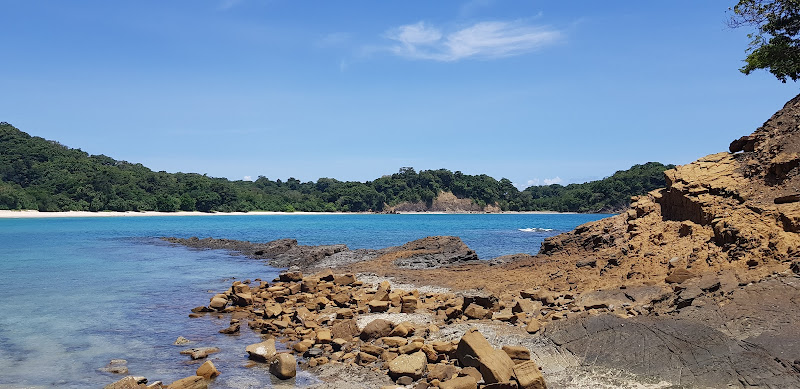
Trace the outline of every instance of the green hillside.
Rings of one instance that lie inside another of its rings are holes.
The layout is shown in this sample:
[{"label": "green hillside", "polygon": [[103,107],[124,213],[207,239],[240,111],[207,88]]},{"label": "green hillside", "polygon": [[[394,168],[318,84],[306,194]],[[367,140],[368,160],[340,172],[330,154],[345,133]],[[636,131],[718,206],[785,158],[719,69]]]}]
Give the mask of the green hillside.
[{"label": "green hillside", "polygon": [[0,209],[31,209],[43,211],[83,210],[88,211],[228,211],[370,211],[381,212],[386,205],[395,205],[404,202],[432,202],[441,191],[448,191],[481,205],[497,204],[502,210],[596,212],[621,210],[629,204],[630,197],[664,186],[663,171],[674,166],[651,162],[618,172],[605,179],[582,184],[535,186],[520,191],[507,179],[496,180],[486,175],[469,175],[444,169],[416,171],[412,168],[403,168],[397,173],[366,182],[345,182],[329,178],[321,178],[315,182],[302,182],[294,178],[273,181],[263,176],[254,181],[233,181],[192,173],[155,172],[142,165],[121,161],[102,155],[91,155],[39,137],[33,137],[4,122],[0,126]]}]

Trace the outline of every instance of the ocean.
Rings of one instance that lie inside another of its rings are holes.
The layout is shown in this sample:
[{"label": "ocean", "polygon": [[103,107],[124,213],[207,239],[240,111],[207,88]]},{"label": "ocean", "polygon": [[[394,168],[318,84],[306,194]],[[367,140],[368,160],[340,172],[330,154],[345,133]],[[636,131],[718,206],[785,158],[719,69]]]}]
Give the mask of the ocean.
[{"label": "ocean", "polygon": [[[170,245],[157,239],[162,236],[227,238],[260,242],[289,237],[308,245],[345,243],[351,248],[382,248],[433,235],[457,235],[483,259],[516,253],[536,254],[543,239],[610,215],[565,214],[369,215],[365,214],[297,215],[194,216],[12,219],[0,219],[0,388],[39,387],[101,387],[122,377],[100,371],[111,359],[127,359],[130,374],[168,383],[193,374],[199,365],[178,352],[189,347],[218,346],[222,351],[210,357],[222,374],[211,386],[217,388],[260,388],[272,385],[269,373],[262,367],[246,368],[245,346],[260,340],[244,326],[240,336],[221,335],[216,331],[227,326],[228,319],[211,316],[190,320],[190,308],[207,304],[213,293],[227,289],[234,280],[257,279],[271,281],[281,271],[257,261],[215,250],[196,250]],[[315,382],[315,377],[301,372],[295,383],[300,386]],[[171,345],[179,335],[194,341],[188,346]]]}]

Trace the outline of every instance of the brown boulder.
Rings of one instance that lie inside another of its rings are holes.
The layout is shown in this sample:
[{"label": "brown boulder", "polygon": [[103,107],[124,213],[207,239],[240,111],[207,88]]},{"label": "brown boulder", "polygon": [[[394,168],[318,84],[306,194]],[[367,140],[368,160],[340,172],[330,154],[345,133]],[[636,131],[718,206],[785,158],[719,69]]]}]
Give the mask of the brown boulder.
[{"label": "brown boulder", "polygon": [[464,376],[451,379],[440,383],[439,386],[440,389],[477,389],[477,381],[474,377],[470,376]]},{"label": "brown boulder", "polygon": [[202,377],[206,379],[211,379],[216,377],[221,374],[210,360],[203,363],[196,371],[196,375]]},{"label": "brown boulder", "polygon": [[397,379],[402,376],[407,376],[411,377],[415,380],[421,378],[425,371],[427,363],[427,356],[422,352],[417,352],[412,354],[400,355],[389,362],[389,373],[392,378]]},{"label": "brown boulder", "polygon": [[393,326],[392,322],[384,319],[375,319],[368,324],[361,332],[360,336],[362,340],[368,340],[375,339],[388,336],[391,333]]},{"label": "brown boulder", "polygon": [[276,355],[275,339],[269,339],[262,342],[249,345],[245,348],[249,358],[254,360],[263,362],[267,362]]},{"label": "brown boulder", "polygon": [[169,385],[169,389],[207,389],[208,385],[207,381],[203,377],[195,375],[178,380]]},{"label": "brown boulder", "polygon": [[541,372],[535,362],[532,361],[528,361],[514,366],[514,372],[520,389],[546,389],[546,385]]},{"label": "brown boulder", "polygon": [[103,389],[139,389],[146,388],[146,384],[141,382],[135,377],[131,376],[127,376],[113,383],[106,385]]},{"label": "brown boulder", "polygon": [[360,333],[355,319],[347,319],[334,324],[331,328],[332,338],[341,338],[349,341],[350,340]]},{"label": "brown boulder", "polygon": [[513,369],[514,363],[503,350],[497,350],[492,347],[481,333],[475,329],[470,329],[460,340],[456,350],[456,357],[462,365],[467,366],[475,367],[479,369],[486,383],[508,382],[513,375]]},{"label": "brown boulder", "polygon": [[270,373],[281,380],[285,380],[296,376],[296,360],[294,356],[288,353],[278,353],[273,359],[269,366]]}]

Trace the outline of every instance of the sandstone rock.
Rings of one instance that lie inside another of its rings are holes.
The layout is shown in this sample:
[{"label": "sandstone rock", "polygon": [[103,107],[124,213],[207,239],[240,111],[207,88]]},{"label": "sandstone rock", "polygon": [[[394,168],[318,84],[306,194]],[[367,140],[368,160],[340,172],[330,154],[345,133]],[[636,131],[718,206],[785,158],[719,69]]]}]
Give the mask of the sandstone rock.
[{"label": "sandstone rock", "polygon": [[408,342],[407,338],[399,337],[394,336],[396,337],[388,336],[390,337],[385,337],[381,338],[381,341],[386,345],[390,347],[398,347],[405,346]]},{"label": "sandstone rock", "polygon": [[393,326],[392,322],[384,319],[376,319],[367,324],[367,325],[361,332],[360,336],[362,340],[369,340],[387,336],[391,333]]},{"label": "sandstone rock", "polygon": [[515,346],[503,345],[502,349],[511,359],[516,360],[530,360],[530,350],[523,346]]},{"label": "sandstone rock", "polygon": [[140,383],[138,379],[132,376],[127,376],[113,383],[104,386],[104,389],[142,389],[146,387],[145,383]]},{"label": "sandstone rock", "polygon": [[415,296],[403,296],[401,302],[401,313],[413,313],[417,310],[418,301]]},{"label": "sandstone rock", "polygon": [[209,360],[204,362],[196,371],[196,375],[202,377],[206,379],[211,379],[216,377],[221,374],[216,368],[213,363]]},{"label": "sandstone rock", "polygon": [[369,308],[371,313],[372,312],[378,312],[376,313],[384,312],[388,311],[390,306],[388,301],[384,301],[374,300],[368,303]]},{"label": "sandstone rock", "polygon": [[354,317],[354,314],[352,310],[347,308],[343,308],[336,311],[336,318],[339,319],[349,319]]},{"label": "sandstone rock", "polygon": [[527,361],[520,364],[515,365],[513,369],[520,389],[546,389],[546,385],[543,376],[535,362],[531,361]]},{"label": "sandstone rock", "polygon": [[531,334],[538,332],[541,328],[541,324],[539,320],[535,318],[532,318],[528,323],[526,327],[526,331]]},{"label": "sandstone rock", "polygon": [[469,367],[463,367],[459,373],[459,376],[467,376],[472,377],[478,382],[482,380],[483,380],[483,376],[477,368],[469,366]]},{"label": "sandstone rock", "polygon": [[190,343],[192,342],[188,339],[182,336],[179,336],[173,344],[174,345],[185,345]]},{"label": "sandstone rock", "polygon": [[112,359],[105,367],[98,369],[101,371],[114,374],[119,374],[123,375],[128,374],[129,370],[127,366],[127,361],[123,359]]},{"label": "sandstone rock", "polygon": [[464,376],[451,379],[440,383],[439,388],[442,389],[477,389],[478,385],[477,384],[478,381],[472,376]]},{"label": "sandstone rock", "polygon": [[185,355],[189,355],[193,360],[202,359],[208,357],[208,355],[219,352],[221,350],[216,347],[200,347],[198,348],[194,348],[180,351],[180,354]]},{"label": "sandstone rock", "polygon": [[455,366],[447,364],[437,364],[430,368],[429,368],[427,376],[429,380],[437,379],[443,382],[449,380],[454,377],[457,376],[459,369]]},{"label": "sandstone rock", "polygon": [[209,304],[209,308],[219,311],[221,311],[225,308],[228,303],[228,299],[221,297],[216,297],[212,298]]},{"label": "sandstone rock", "polygon": [[471,329],[460,340],[456,350],[456,357],[463,366],[469,366],[478,368],[486,383],[507,382],[512,377],[514,363],[503,350],[495,350],[482,335],[482,334],[475,329]]},{"label": "sandstone rock", "polygon": [[238,334],[240,331],[240,323],[233,323],[228,327],[218,331],[220,332],[218,333],[229,334]]},{"label": "sandstone rock", "polygon": [[278,353],[273,359],[269,366],[270,373],[281,380],[285,380],[296,376],[296,360],[294,356],[288,353]]},{"label": "sandstone rock", "polygon": [[330,343],[332,340],[332,335],[330,330],[325,329],[317,331],[316,335],[316,339],[317,343],[323,344]]},{"label": "sandstone rock", "polygon": [[283,310],[280,304],[273,303],[271,304],[266,304],[263,309],[264,311],[263,317],[267,318],[272,318],[279,317],[283,312]]},{"label": "sandstone rock", "polygon": [[472,302],[464,311],[464,315],[472,319],[483,319],[488,317],[486,316],[491,316],[491,311],[488,310]]},{"label": "sandstone rock", "polygon": [[304,353],[310,349],[314,344],[314,341],[313,341],[309,339],[305,339],[293,345],[293,349],[297,352],[300,353]]},{"label": "sandstone rock", "polygon": [[361,345],[361,351],[375,356],[380,356],[384,350],[380,347],[372,344],[366,343]]},{"label": "sandstone rock", "polygon": [[341,338],[346,340],[350,340],[361,333],[358,327],[357,323],[355,319],[347,319],[334,324],[331,328],[332,338]]},{"label": "sandstone rock", "polygon": [[417,353],[401,355],[389,362],[389,373],[392,378],[396,379],[402,376],[407,376],[411,377],[415,380],[421,378],[425,371],[427,363],[427,358],[423,352],[415,352]]},{"label": "sandstone rock", "polygon": [[300,272],[284,272],[286,273],[281,273],[279,276],[279,280],[282,282],[298,282],[302,280],[304,275]]},{"label": "sandstone rock", "polygon": [[355,275],[348,273],[349,274],[344,274],[334,275],[334,277],[333,281],[335,284],[342,285],[350,285],[357,281],[356,280]]},{"label": "sandstone rock", "polygon": [[389,335],[389,336],[396,337],[406,337],[413,333],[413,328],[409,328],[411,327],[406,323],[400,323],[393,328]]},{"label": "sandstone rock", "polygon": [[246,351],[250,359],[262,362],[267,362],[276,355],[275,339],[268,339],[268,340],[261,342],[249,345],[246,347]]},{"label": "sandstone rock", "polygon": [[412,342],[398,348],[398,352],[402,354],[409,354],[414,353],[422,349],[423,343],[421,342]]},{"label": "sandstone rock", "polygon": [[684,282],[689,279],[694,277],[695,275],[686,269],[680,268],[676,268],[664,279],[668,283],[677,283],[679,284]]},{"label": "sandstone rock", "polygon": [[177,380],[169,385],[169,389],[207,389],[208,385],[207,381],[202,377],[196,375]]},{"label": "sandstone rock", "polygon": [[363,352],[359,352],[357,356],[358,360],[358,363],[363,366],[367,364],[372,363],[378,360],[378,356],[373,355]]}]

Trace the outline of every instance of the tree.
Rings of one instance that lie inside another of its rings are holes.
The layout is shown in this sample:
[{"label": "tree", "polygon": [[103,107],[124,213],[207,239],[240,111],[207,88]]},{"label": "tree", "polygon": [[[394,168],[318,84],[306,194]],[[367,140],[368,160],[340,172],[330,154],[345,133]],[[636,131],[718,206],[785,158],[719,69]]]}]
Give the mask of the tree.
[{"label": "tree", "polygon": [[758,31],[747,35],[751,40],[746,51],[745,66],[739,70],[745,74],[749,74],[756,69],[766,69],[783,83],[789,78],[796,82],[800,76],[800,40],[798,36],[800,32],[800,0],[741,0],[732,8],[733,14],[728,24],[734,28],[745,26],[753,26]]}]

